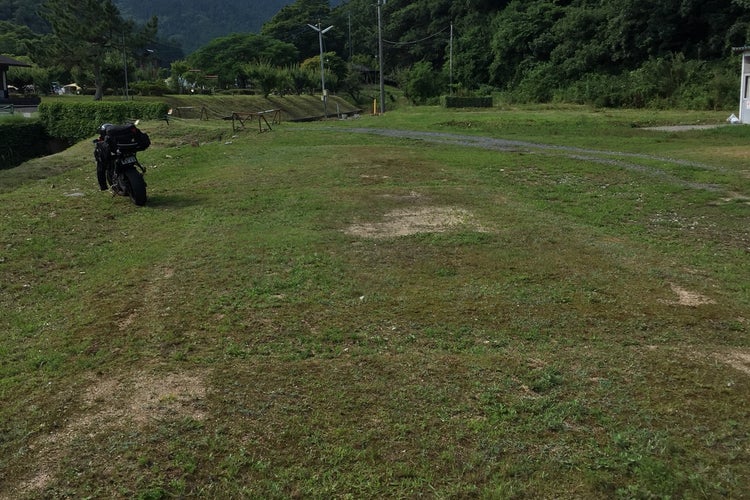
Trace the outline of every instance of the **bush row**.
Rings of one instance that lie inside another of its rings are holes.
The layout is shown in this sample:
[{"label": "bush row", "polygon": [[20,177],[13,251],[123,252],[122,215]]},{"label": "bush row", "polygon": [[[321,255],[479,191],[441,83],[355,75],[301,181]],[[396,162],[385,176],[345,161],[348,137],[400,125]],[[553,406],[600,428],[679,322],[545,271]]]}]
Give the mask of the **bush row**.
[{"label": "bush row", "polygon": [[13,167],[27,160],[47,153],[47,145],[50,140],[41,121],[28,119],[17,120],[13,119],[5,119],[0,122],[0,135],[3,139],[0,149],[0,169]]},{"label": "bush row", "polygon": [[95,134],[99,126],[103,123],[121,124],[134,121],[138,119],[159,119],[165,116],[168,110],[168,104],[159,102],[129,102],[94,102],[86,103],[42,102],[38,108],[40,121],[50,136],[73,142],[82,140]]},{"label": "bush row", "polygon": [[561,79],[559,68],[550,63],[544,63],[528,69],[518,82],[503,92],[503,99],[509,102],[533,103],[542,102],[567,102],[593,105],[599,107],[713,109],[732,109],[737,105],[740,82],[734,60],[710,62],[688,59],[682,54],[671,54],[667,56],[648,59],[637,69],[614,74],[592,73],[577,75],[574,80],[566,81]]},{"label": "bush row", "polygon": [[445,96],[443,98],[443,106],[447,108],[483,107],[493,107],[493,99],[491,96],[483,97],[467,97]]}]

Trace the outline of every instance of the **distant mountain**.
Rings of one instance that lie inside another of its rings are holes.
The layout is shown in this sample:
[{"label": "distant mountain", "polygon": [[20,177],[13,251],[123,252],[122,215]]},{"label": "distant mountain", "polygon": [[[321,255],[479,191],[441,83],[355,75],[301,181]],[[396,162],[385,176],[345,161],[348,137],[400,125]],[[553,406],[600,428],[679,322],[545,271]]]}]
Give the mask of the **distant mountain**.
[{"label": "distant mountain", "polygon": [[[152,0],[148,2],[137,0],[114,0],[124,18],[132,18],[141,24],[155,15],[159,21],[159,37],[181,46],[186,55],[214,39],[233,33],[259,33],[263,24],[275,16],[284,7],[296,2],[292,0],[213,0],[208,2],[197,0]],[[333,0],[332,6],[340,4],[341,0]]]}]

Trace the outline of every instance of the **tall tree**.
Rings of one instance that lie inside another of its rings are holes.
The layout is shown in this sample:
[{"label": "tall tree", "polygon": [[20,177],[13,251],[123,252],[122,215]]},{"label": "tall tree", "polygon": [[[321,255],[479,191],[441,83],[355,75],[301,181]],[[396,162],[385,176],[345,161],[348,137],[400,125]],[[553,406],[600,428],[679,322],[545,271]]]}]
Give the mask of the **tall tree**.
[{"label": "tall tree", "polygon": [[40,37],[26,26],[18,25],[5,21],[0,21],[0,54],[4,54],[14,56],[28,55],[29,50],[28,46],[32,44]]},{"label": "tall tree", "polygon": [[235,34],[225,37],[217,38],[204,47],[199,49],[188,57],[188,62],[191,66],[208,74],[218,75],[220,87],[236,85],[244,87],[247,82],[248,76],[246,69],[248,63],[268,63],[277,67],[283,67],[291,65],[297,62],[298,56],[296,48],[292,44],[283,42],[266,36],[254,34]]},{"label": "tall tree", "polygon": [[330,13],[329,0],[297,0],[283,8],[269,21],[262,26],[261,34],[291,43],[297,48],[302,58],[307,58],[320,54],[318,33],[310,28],[307,24],[327,23]]},{"label": "tall tree", "polygon": [[52,29],[51,39],[37,50],[47,59],[61,62],[68,66],[92,70],[96,89],[94,100],[100,100],[103,96],[104,84],[102,69],[106,56],[114,51],[118,51],[124,54],[131,50],[141,49],[155,38],[158,20],[154,17],[140,29],[136,30],[133,22],[124,20],[112,0],[48,0],[42,5],[41,13]]},{"label": "tall tree", "polygon": [[43,0],[0,0],[0,20],[12,22],[13,24],[25,26],[36,32],[46,32],[48,28],[43,20],[38,14],[39,7]]}]

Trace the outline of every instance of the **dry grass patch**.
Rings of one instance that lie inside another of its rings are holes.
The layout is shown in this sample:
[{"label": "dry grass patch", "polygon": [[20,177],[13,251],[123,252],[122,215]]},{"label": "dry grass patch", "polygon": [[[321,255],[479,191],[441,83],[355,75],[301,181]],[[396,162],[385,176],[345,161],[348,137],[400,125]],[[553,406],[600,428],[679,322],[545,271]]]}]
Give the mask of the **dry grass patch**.
[{"label": "dry grass patch", "polygon": [[670,282],[671,291],[678,296],[676,300],[664,300],[663,303],[674,305],[693,307],[709,304],[715,304],[716,302],[711,298],[701,294],[681,287]]},{"label": "dry grass patch", "polygon": [[716,353],[715,356],[718,360],[747,375],[750,375],[750,352],[738,349],[734,349],[723,353]]},{"label": "dry grass patch", "polygon": [[204,403],[206,396],[205,377],[203,373],[172,373],[144,372],[140,370],[133,373],[93,380],[80,397],[81,411],[58,430],[42,436],[29,444],[28,455],[24,461],[28,472],[17,487],[10,486],[11,491],[0,491],[0,498],[34,495],[50,485],[60,472],[60,465],[68,455],[75,452],[72,444],[78,439],[97,440],[105,435],[126,429],[144,429],[157,422],[187,418],[201,421],[206,418]]},{"label": "dry grass patch", "polygon": [[357,223],[351,225],[346,229],[346,233],[354,236],[366,238],[386,238],[411,235],[421,233],[439,233],[462,228],[483,232],[487,231],[475,219],[471,211],[458,207],[423,206],[405,209],[396,209],[384,214],[383,220],[377,222]]}]

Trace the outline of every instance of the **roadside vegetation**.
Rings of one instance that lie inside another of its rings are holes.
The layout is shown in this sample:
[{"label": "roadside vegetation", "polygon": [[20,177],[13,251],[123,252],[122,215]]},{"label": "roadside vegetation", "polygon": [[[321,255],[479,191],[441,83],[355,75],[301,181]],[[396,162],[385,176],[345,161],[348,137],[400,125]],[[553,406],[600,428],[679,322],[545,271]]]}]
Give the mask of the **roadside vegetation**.
[{"label": "roadside vegetation", "polygon": [[[327,91],[351,98],[358,105],[364,104],[360,89],[382,78],[402,89],[412,104],[436,104],[443,95],[481,96],[499,92],[515,103],[563,102],[604,107],[722,109],[737,103],[741,57],[732,50],[747,45],[750,38],[750,4],[745,0],[713,0],[709,2],[675,0],[611,2],[536,0],[472,1],[424,0],[409,2],[298,0],[281,7],[270,3],[243,6],[220,0],[207,13],[200,2],[184,1],[178,13],[170,1],[151,1],[146,9],[129,0],[16,0],[0,11],[0,52],[32,66],[11,68],[8,81],[19,89],[29,88],[42,95],[63,90],[64,84],[97,100],[106,95],[185,93],[321,94],[324,73]],[[314,26],[330,30],[320,37]],[[241,15],[246,8],[254,14]]]},{"label": "roadside vegetation", "polygon": [[421,106],[358,119],[278,125],[272,132],[234,131],[222,120],[145,121],[153,146],[139,156],[148,169],[149,204],[142,208],[97,190],[90,143],[84,141],[61,153],[0,172],[0,359],[0,498],[334,497],[339,498],[468,497],[503,498],[741,498],[747,495],[750,380],[748,257],[750,250],[750,175],[746,163],[750,129],[741,125],[680,132],[647,130],[652,125],[723,124],[727,113],[611,110],[564,106],[507,107],[464,111]]}]

